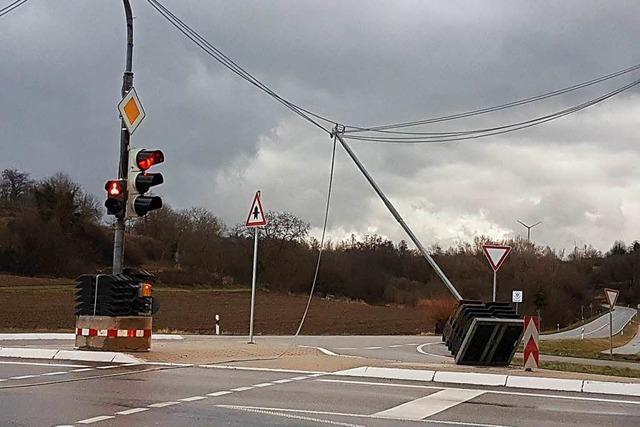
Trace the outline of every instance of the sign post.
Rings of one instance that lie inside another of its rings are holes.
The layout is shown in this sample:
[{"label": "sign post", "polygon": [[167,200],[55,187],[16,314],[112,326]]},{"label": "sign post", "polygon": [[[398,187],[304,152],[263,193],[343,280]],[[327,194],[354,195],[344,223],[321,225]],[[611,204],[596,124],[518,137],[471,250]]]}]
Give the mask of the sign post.
[{"label": "sign post", "polygon": [[251,302],[250,313],[249,336],[249,344],[255,344],[253,335],[254,321],[255,295],[256,291],[256,279],[257,265],[258,249],[259,227],[267,225],[267,221],[262,207],[260,197],[260,191],[257,191],[254,198],[246,223],[246,227],[253,227],[255,232],[254,237],[254,248],[252,272],[252,279]]},{"label": "sign post", "polygon": [[515,303],[516,313],[517,315],[518,313],[518,303],[522,303],[523,301],[523,291],[521,290],[516,290],[512,291],[512,302]]},{"label": "sign post", "polygon": [[504,262],[511,250],[510,246],[495,245],[483,244],[482,247],[483,251],[491,266],[493,270],[493,297],[492,301],[495,302],[496,300],[496,278],[497,272]]},{"label": "sign post", "polygon": [[612,338],[613,334],[612,331],[612,313],[619,294],[618,290],[606,288],[604,290],[610,309],[609,314],[610,326],[609,331],[610,329],[610,359],[613,359],[613,345]]}]

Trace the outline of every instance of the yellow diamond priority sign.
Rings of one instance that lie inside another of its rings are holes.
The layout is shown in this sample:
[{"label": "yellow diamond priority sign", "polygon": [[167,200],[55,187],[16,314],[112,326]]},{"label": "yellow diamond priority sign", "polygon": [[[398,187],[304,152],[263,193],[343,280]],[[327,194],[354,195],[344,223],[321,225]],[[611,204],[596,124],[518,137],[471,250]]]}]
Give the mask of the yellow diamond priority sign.
[{"label": "yellow diamond priority sign", "polygon": [[132,88],[118,105],[118,109],[125,124],[130,134],[133,134],[146,115],[140,101],[134,88]]}]

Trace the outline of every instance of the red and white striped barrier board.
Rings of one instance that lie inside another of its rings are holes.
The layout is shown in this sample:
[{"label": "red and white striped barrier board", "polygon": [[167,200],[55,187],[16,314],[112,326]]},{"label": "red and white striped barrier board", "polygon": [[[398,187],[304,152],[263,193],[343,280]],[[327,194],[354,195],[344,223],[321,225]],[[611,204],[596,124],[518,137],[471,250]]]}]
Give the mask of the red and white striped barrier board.
[{"label": "red and white striped barrier board", "polygon": [[524,328],[525,328],[523,336],[524,348],[524,364],[525,370],[529,370],[539,367],[539,340],[540,318],[536,316],[524,316]]},{"label": "red and white striped barrier board", "polygon": [[80,328],[76,328],[76,335],[79,336],[92,337],[96,336],[101,337],[115,338],[122,337],[151,337],[151,329],[102,329]]}]

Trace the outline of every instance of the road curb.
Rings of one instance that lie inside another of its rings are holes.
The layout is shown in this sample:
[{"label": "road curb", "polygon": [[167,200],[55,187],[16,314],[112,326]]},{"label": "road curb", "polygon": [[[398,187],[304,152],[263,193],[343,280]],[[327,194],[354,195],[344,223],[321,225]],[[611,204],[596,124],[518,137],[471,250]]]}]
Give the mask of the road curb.
[{"label": "road curb", "polygon": [[327,374],[335,376],[362,377],[388,379],[473,385],[497,386],[510,388],[548,390],[571,392],[635,396],[640,396],[640,383],[626,383],[586,380],[537,377],[459,372],[370,367],[359,367]]},{"label": "road curb", "polygon": [[[19,341],[42,340],[75,340],[76,335],[73,333],[0,333],[0,341]],[[153,334],[152,339],[157,340],[184,340],[183,336],[178,334]]]},{"label": "road curb", "polygon": [[0,350],[0,358],[18,358],[37,359],[60,360],[88,361],[95,362],[126,363],[144,363],[144,361],[124,353],[112,352],[99,352],[72,350],[42,349],[32,348],[20,348],[2,347]]}]

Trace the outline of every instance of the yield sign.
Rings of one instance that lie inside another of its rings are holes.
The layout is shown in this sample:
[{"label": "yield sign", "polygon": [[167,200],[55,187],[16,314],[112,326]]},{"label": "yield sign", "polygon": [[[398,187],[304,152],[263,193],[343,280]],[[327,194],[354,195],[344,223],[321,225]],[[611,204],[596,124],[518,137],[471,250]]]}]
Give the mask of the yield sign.
[{"label": "yield sign", "polygon": [[260,199],[260,190],[255,195],[246,223],[246,227],[253,227],[264,226],[267,224],[267,220],[264,214],[264,211]]},{"label": "yield sign", "polygon": [[611,309],[613,309],[617,300],[619,293],[619,291],[614,289],[606,288],[604,289],[605,295],[606,297]]},{"label": "yield sign", "polygon": [[511,250],[510,246],[493,245],[483,244],[482,248],[487,259],[488,259],[491,266],[496,273],[504,262],[508,255]]},{"label": "yield sign", "polygon": [[146,115],[141,103],[134,88],[132,88],[125,96],[118,105],[118,109],[130,135],[135,131]]}]

